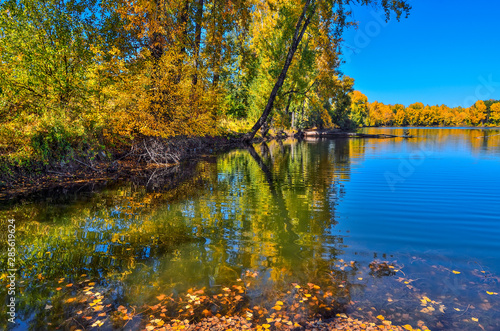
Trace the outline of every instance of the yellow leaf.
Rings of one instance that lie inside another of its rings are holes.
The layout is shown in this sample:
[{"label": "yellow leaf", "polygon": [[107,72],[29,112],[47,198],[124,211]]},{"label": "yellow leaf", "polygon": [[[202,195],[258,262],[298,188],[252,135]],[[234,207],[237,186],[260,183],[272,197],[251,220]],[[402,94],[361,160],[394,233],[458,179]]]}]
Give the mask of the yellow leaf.
[{"label": "yellow leaf", "polygon": [[272,326],[269,324],[263,324],[262,327],[266,328],[264,329],[268,329]]},{"label": "yellow leaf", "polygon": [[407,324],[403,326],[403,328],[409,331],[412,331],[413,329],[411,325]]},{"label": "yellow leaf", "polygon": [[493,292],[487,291],[485,292],[489,295],[498,295],[498,293],[497,292]]},{"label": "yellow leaf", "polygon": [[70,298],[66,300],[66,303],[70,303],[76,300],[75,298]]},{"label": "yellow leaf", "polygon": [[478,322],[478,318],[472,317],[471,320],[475,322]]},{"label": "yellow leaf", "polygon": [[99,327],[103,325],[104,323],[101,321],[97,321],[93,323],[92,326],[93,327],[97,327],[95,326]]},{"label": "yellow leaf", "polygon": [[383,320],[381,321],[385,320],[384,316],[380,315],[379,316],[378,314],[377,319]]},{"label": "yellow leaf", "polygon": [[97,311],[95,312],[100,311],[104,308],[102,305],[98,305],[98,306],[93,307],[94,311]]},{"label": "yellow leaf", "polygon": [[460,274],[461,272],[453,270],[452,272],[455,274]]},{"label": "yellow leaf", "polygon": [[281,301],[278,301],[277,300],[276,305],[282,305],[285,304]]},{"label": "yellow leaf", "polygon": [[281,306],[275,305],[277,306],[271,307],[274,309],[279,311],[280,309],[281,311]]}]

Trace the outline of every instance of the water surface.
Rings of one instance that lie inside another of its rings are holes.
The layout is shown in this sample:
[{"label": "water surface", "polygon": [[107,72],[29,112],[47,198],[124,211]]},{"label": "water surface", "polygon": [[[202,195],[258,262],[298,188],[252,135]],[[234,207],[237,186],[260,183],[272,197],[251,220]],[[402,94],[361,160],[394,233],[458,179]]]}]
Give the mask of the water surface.
[{"label": "water surface", "polygon": [[[71,297],[65,286],[90,278],[102,292],[108,291],[114,306],[140,306],[151,302],[159,293],[178,294],[194,287],[214,289],[234,282],[248,272],[256,272],[259,283],[249,297],[256,302],[265,301],[265,292],[286,290],[290,283],[324,282],[325,276],[333,273],[348,285],[347,314],[370,319],[381,314],[399,324],[416,325],[421,320],[432,330],[500,330],[500,268],[500,130],[463,129],[411,128],[412,139],[331,139],[264,143],[165,171],[147,172],[129,181],[110,183],[97,187],[81,186],[73,190],[44,192],[34,196],[2,202],[1,214],[4,228],[8,218],[16,221],[18,329],[50,328],[60,322],[65,300]],[[368,267],[373,261],[392,263],[396,271],[383,276]],[[369,128],[366,132],[403,134],[403,128]],[[2,252],[7,252],[6,239],[2,239]],[[6,265],[6,255],[2,255],[2,265]]]}]

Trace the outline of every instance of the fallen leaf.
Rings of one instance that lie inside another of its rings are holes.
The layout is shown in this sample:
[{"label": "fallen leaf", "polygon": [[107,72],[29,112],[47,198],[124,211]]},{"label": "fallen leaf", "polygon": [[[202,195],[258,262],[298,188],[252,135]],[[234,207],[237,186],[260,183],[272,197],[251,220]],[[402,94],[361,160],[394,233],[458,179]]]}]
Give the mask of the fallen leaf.
[{"label": "fallen leaf", "polygon": [[460,274],[461,272],[453,270],[452,272],[455,274]]},{"label": "fallen leaf", "polygon": [[104,308],[102,305],[98,305],[98,306],[93,307],[94,311],[97,311],[95,312],[100,311]]},{"label": "fallen leaf", "polygon": [[99,327],[103,325],[105,323],[101,321],[97,321],[93,323],[92,326],[93,327],[97,327],[95,326]]}]

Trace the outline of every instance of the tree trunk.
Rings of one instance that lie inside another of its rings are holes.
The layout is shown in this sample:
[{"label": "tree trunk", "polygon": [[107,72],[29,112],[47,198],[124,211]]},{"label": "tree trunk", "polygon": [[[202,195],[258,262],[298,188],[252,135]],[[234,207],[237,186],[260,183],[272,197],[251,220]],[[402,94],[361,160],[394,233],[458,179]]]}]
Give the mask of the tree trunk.
[{"label": "tree trunk", "polygon": [[289,111],[291,103],[292,97],[292,93],[290,93],[288,99],[287,104],[285,110],[285,112],[286,116],[290,116],[291,114],[291,124],[293,130],[293,113],[290,113]]},{"label": "tree trunk", "polygon": [[182,57],[178,59],[176,64],[177,68],[177,76],[175,80],[176,84],[179,84],[182,78],[182,70],[183,58],[186,54],[186,44],[188,41],[188,26],[187,28],[189,17],[189,1],[187,0],[185,2],[179,18],[179,24],[182,29],[181,45],[180,54]]},{"label": "tree trunk", "polygon": [[195,58],[194,62],[195,72],[192,78],[192,85],[196,85],[198,81],[199,58],[201,40],[202,22],[203,16],[204,0],[198,0],[196,16],[195,17]]},{"label": "tree trunk", "polygon": [[[268,102],[261,116],[252,128],[251,131],[244,136],[244,140],[251,141],[259,129],[265,122],[270,113],[279,90],[283,84],[294,55],[302,39],[303,35],[309,24],[311,19],[314,14],[316,9],[314,4],[315,0],[306,0],[302,13],[297,23],[291,45],[290,46],[285,63],[281,72],[269,97]],[[312,4],[311,12],[307,16],[309,8]]]}]

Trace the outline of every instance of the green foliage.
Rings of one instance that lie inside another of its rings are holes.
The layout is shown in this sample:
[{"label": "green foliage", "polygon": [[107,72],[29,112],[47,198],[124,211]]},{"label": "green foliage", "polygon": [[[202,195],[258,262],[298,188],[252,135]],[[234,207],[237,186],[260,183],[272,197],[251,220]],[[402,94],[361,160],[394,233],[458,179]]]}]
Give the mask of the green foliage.
[{"label": "green foliage", "polygon": [[77,153],[83,153],[89,143],[99,147],[98,135],[102,135],[105,120],[102,110],[93,101],[100,98],[102,87],[95,81],[95,69],[99,65],[97,56],[100,49],[106,46],[99,41],[106,39],[106,34],[101,29],[107,15],[101,7],[93,0],[83,1],[76,0],[66,1],[12,0],[3,2],[0,6],[0,80],[2,87],[0,94],[0,121],[3,127],[0,131],[3,153],[8,155],[7,160],[22,165],[29,159],[46,163],[50,161],[67,158]]}]

